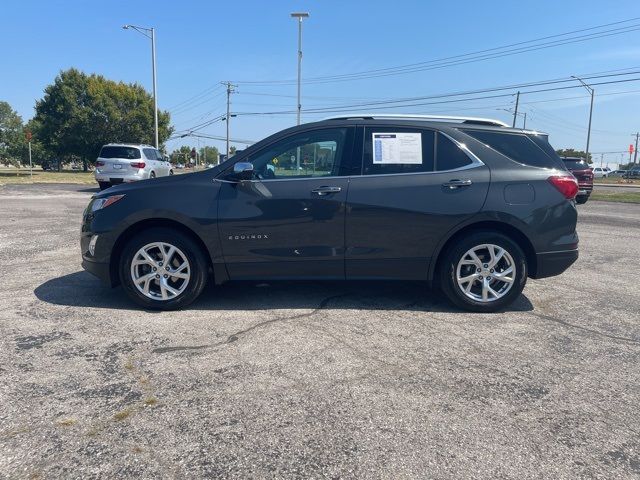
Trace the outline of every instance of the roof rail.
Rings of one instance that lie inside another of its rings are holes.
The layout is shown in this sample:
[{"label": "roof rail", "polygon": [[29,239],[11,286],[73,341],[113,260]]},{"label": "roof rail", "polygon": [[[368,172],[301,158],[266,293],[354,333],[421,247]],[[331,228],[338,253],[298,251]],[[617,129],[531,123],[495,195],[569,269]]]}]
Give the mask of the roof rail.
[{"label": "roof rail", "polygon": [[343,115],[324,118],[323,120],[367,119],[406,119],[429,120],[451,122],[476,124],[485,125],[505,127],[509,127],[509,125],[504,122],[495,119],[474,117],[458,116],[432,115],[397,114],[351,114],[349,115]]}]

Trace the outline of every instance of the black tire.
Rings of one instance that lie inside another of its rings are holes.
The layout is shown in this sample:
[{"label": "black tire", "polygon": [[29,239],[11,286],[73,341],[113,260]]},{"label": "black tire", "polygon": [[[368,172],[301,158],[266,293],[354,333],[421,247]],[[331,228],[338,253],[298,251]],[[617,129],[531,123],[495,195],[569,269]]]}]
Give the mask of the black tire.
[{"label": "black tire", "polygon": [[112,186],[111,185],[109,182],[108,182],[98,182],[100,190],[104,190]]},{"label": "black tire", "polygon": [[589,195],[581,195],[576,197],[576,203],[579,204],[584,204],[588,201],[589,197]]},{"label": "black tire", "polygon": [[172,168],[169,172],[170,177],[172,175],[174,175],[174,172]]},{"label": "black tire", "polygon": [[[445,252],[438,272],[440,288],[450,301],[456,306],[462,309],[475,312],[492,312],[499,311],[513,302],[521,293],[526,283],[527,275],[527,264],[525,255],[517,243],[509,237],[500,233],[488,231],[479,231],[462,237]],[[456,279],[457,268],[458,264],[465,254],[472,248],[484,244],[493,244],[505,249],[512,258],[516,269],[516,274],[510,289],[501,297],[489,302],[477,301],[469,297],[461,290]]]},{"label": "black tire", "polygon": [[149,177],[151,179],[156,178],[156,175],[154,171],[151,171]]},{"label": "black tire", "polygon": [[[190,237],[178,231],[168,228],[150,228],[131,239],[126,245],[120,258],[119,267],[119,274],[121,283],[125,292],[133,301],[147,309],[158,310],[173,310],[181,308],[191,303],[200,295],[206,284],[208,275],[208,262],[204,252]],[[155,300],[147,297],[137,289],[131,277],[131,264],[136,253],[144,246],[154,242],[165,242],[178,248],[188,259],[190,270],[190,277],[185,290],[175,297],[167,300]]]}]

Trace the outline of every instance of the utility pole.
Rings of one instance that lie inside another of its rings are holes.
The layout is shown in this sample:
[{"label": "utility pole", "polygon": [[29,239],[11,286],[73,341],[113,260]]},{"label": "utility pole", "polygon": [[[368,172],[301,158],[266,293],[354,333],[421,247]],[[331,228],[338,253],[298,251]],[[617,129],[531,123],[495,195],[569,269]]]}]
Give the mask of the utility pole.
[{"label": "utility pole", "polygon": [[230,135],[230,116],[231,118],[230,109],[230,100],[231,94],[235,92],[234,88],[237,87],[228,81],[223,83],[227,88],[227,97],[226,120],[226,154],[228,159],[230,155],[230,145],[229,141]]},{"label": "utility pole", "polygon": [[524,118],[523,129],[527,130],[526,129],[527,113],[528,112],[524,112]]},{"label": "utility pole", "polygon": [[637,158],[638,143],[639,143],[640,132],[637,132],[635,135],[636,139],[635,140],[635,146],[633,162],[634,166],[636,164]]},{"label": "utility pole", "polygon": [[520,95],[520,91],[518,91],[516,97],[515,110],[514,110],[512,127],[515,128],[516,124],[516,121],[518,113],[519,99]]}]

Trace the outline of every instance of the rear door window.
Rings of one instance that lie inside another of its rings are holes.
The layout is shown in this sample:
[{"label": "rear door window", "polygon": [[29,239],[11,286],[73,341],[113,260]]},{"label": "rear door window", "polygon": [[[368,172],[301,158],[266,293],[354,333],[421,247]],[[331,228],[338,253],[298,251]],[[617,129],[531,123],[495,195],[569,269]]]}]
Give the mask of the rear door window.
[{"label": "rear door window", "polygon": [[[465,133],[470,136],[503,155],[518,163],[531,166],[545,168],[565,169],[559,157],[553,152],[553,155],[540,145],[543,141],[548,146],[548,142],[534,135],[531,137],[525,134],[496,132],[492,131],[464,130]],[[554,150],[549,146],[550,151]]]},{"label": "rear door window", "polygon": [[110,158],[131,159],[141,159],[140,149],[134,147],[118,146],[103,146],[99,156],[102,158],[112,159]]},{"label": "rear door window", "polygon": [[435,156],[435,134],[433,130],[386,126],[382,127],[369,127],[365,130],[364,153],[364,175],[396,174],[401,173],[430,172],[434,170]]}]

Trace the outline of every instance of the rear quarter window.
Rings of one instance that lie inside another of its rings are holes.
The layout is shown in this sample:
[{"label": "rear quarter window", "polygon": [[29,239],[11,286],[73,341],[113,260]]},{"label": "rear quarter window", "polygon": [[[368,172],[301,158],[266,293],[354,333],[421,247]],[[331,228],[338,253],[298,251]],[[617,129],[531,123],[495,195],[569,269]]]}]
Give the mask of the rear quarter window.
[{"label": "rear quarter window", "polygon": [[559,169],[565,170],[566,169],[559,157],[545,139],[540,137],[541,136],[516,133],[506,133],[490,131],[468,130],[463,131],[468,135],[503,155],[518,163],[535,167]]}]

